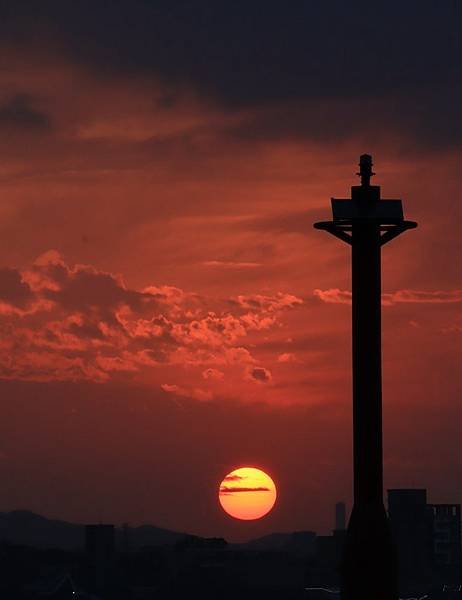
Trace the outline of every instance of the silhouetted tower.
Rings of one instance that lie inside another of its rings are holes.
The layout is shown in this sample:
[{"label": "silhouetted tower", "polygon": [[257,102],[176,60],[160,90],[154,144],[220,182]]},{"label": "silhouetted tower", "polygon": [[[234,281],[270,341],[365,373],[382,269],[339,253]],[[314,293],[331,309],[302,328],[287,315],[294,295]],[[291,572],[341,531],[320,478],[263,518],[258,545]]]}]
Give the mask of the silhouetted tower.
[{"label": "silhouetted tower", "polygon": [[346,520],[346,507],[344,502],[338,502],[335,506],[335,530],[340,531],[345,530]]},{"label": "silhouetted tower", "polygon": [[352,246],[352,319],[353,395],[354,503],[349,522],[342,571],[342,600],[398,600],[396,564],[396,557],[391,538],[390,528],[383,502],[382,414],[381,351],[381,247],[406,230],[417,227],[416,223],[404,220],[401,200],[380,200],[380,187],[369,185],[372,174],[372,156],[365,154],[360,157],[360,169],[361,185],[351,187],[351,199],[332,199],[333,221],[316,223],[314,227],[328,232]]}]

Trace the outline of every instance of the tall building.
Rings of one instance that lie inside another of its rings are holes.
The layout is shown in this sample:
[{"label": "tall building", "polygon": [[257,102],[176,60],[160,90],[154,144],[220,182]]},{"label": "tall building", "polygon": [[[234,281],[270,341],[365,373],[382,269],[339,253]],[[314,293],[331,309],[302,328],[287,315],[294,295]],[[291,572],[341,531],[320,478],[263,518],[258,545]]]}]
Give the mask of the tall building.
[{"label": "tall building", "polygon": [[433,549],[435,564],[440,565],[454,566],[460,564],[461,560],[461,509],[460,504],[430,504],[429,508],[432,514],[433,520]]},{"label": "tall building", "polygon": [[390,489],[388,493],[388,512],[394,540],[397,548],[400,575],[405,578],[411,578],[415,576],[422,576],[429,571],[433,562],[433,515],[427,504],[427,494],[426,489]]},{"label": "tall building", "polygon": [[338,502],[335,506],[335,531],[344,531],[346,528],[346,506],[344,502]]}]

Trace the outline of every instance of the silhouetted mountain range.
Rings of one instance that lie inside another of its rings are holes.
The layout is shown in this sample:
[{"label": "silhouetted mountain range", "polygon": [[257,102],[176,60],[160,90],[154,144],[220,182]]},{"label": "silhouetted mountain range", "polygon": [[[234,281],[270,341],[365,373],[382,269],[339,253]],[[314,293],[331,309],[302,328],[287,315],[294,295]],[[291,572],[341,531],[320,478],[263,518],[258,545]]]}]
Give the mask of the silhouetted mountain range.
[{"label": "silhouetted mountain range", "polygon": [[[5,541],[16,544],[47,548],[60,548],[68,550],[82,549],[84,545],[85,525],[70,523],[65,521],[48,519],[32,512],[21,510],[8,512],[0,513],[0,541]],[[149,525],[145,525],[137,527],[129,527],[125,533],[121,528],[116,528],[116,544],[118,548],[123,547],[126,536],[130,548],[135,549],[145,546],[171,545],[185,536],[185,534]]]},{"label": "silhouetted mountain range", "polygon": [[[49,519],[29,511],[21,510],[0,513],[0,542],[7,542],[15,544],[44,548],[59,548],[67,550],[80,550],[84,547],[85,531],[85,525],[71,523],[61,520]],[[126,543],[131,550],[136,550],[143,547],[173,545],[180,540],[188,536],[187,534],[157,527],[152,525],[144,525],[136,527],[115,528],[116,546],[120,549],[126,548]],[[298,554],[311,554],[314,550],[315,539],[316,535],[312,532],[296,532],[292,533],[275,533],[241,544],[233,544],[232,547],[250,550],[279,551],[286,551]]]}]

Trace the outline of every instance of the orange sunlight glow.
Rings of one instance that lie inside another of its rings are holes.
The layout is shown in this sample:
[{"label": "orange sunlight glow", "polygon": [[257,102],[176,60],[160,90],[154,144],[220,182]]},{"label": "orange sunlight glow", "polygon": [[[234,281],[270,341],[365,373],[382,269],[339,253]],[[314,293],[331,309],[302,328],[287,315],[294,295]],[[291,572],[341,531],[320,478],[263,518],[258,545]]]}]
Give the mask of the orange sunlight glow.
[{"label": "orange sunlight glow", "polygon": [[243,520],[253,520],[258,519],[266,515],[273,507],[275,503],[277,494],[275,485],[272,479],[263,471],[259,469],[250,467],[241,467],[230,472],[223,480],[220,485],[219,492],[219,500],[222,507],[226,513],[235,518]]}]

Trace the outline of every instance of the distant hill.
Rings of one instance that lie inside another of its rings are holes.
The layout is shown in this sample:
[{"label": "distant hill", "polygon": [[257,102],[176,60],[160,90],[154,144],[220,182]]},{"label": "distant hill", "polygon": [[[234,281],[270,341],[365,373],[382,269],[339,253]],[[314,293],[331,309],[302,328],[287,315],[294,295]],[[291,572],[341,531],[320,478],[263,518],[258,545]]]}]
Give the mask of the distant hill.
[{"label": "distant hill", "polygon": [[[64,521],[48,519],[32,512],[21,510],[0,513],[0,542],[5,541],[16,544],[45,548],[59,548],[67,550],[76,550],[83,549],[85,536],[85,526]],[[139,527],[128,527],[125,533],[120,529],[116,528],[116,544],[118,548],[122,548],[126,537],[131,549],[135,550],[144,546],[152,546],[171,545],[183,538],[185,534],[149,525],[144,525]]]},{"label": "distant hill", "polygon": [[55,547],[66,549],[75,549],[83,547],[84,539],[84,530],[83,526],[62,521],[49,519],[28,511],[18,510],[16,511],[6,512],[0,513],[0,541],[7,541],[15,544],[46,548]]},{"label": "distant hill", "polygon": [[[66,550],[80,550],[84,548],[85,532],[85,526],[60,520],[49,519],[29,511],[21,510],[0,513],[0,542],[4,542],[41,548],[60,548]],[[180,540],[195,538],[184,533],[161,528],[151,525],[143,525],[138,527],[116,528],[115,533],[117,549],[123,549],[127,543],[130,550],[135,550],[149,546],[167,546],[176,544]],[[241,544],[232,544],[232,547],[250,550],[269,551],[283,551],[304,556],[312,555],[314,550],[316,534],[310,531],[288,533],[275,533]]]},{"label": "distant hill", "polygon": [[[129,548],[135,550],[145,546],[174,545],[177,541],[187,537],[187,534],[165,529],[150,525],[144,525],[137,527],[128,527],[127,531]],[[116,539],[119,548],[123,548],[123,538],[126,534],[119,528],[116,533]]]}]

